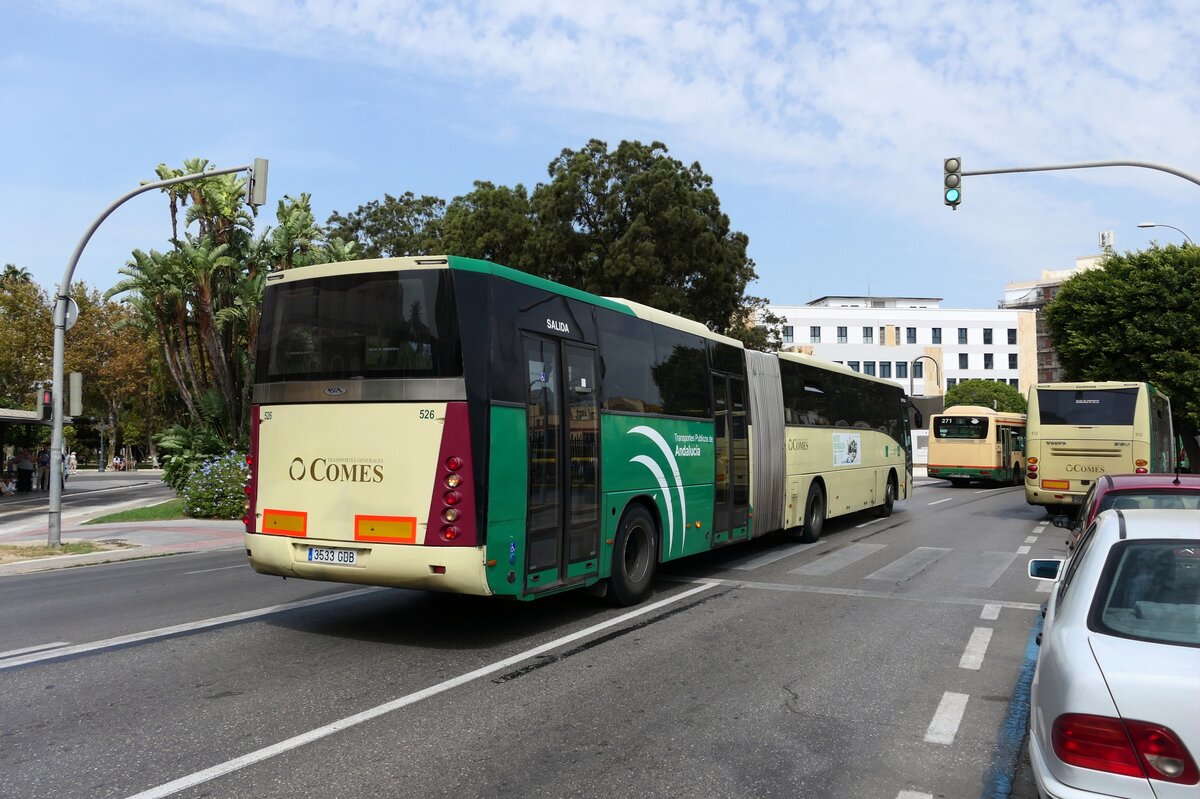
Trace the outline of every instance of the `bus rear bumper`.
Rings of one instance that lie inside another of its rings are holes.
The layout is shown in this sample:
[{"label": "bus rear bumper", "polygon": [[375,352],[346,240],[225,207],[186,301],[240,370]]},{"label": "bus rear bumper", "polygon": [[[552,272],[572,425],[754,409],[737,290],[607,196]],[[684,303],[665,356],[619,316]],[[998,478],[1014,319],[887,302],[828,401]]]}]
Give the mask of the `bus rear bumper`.
[{"label": "bus rear bumper", "polygon": [[[284,577],[476,595],[491,595],[486,578],[483,547],[429,547],[418,545],[368,543],[291,537],[257,533],[245,533],[244,540],[250,565],[259,573]],[[355,565],[311,562],[309,551],[312,547],[355,551]]]}]

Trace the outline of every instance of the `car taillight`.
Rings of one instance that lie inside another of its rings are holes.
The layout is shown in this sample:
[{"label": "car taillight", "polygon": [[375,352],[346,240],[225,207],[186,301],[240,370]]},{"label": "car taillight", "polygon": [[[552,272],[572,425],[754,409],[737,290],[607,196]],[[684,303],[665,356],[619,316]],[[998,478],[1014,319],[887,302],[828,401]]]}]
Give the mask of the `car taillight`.
[{"label": "car taillight", "polygon": [[446,416],[437,466],[437,476],[430,509],[429,522],[424,544],[429,545],[476,546],[477,540],[474,502],[475,494],[472,479],[470,436],[467,404],[463,402],[451,402],[446,405]]},{"label": "car taillight", "polygon": [[1167,727],[1147,722],[1082,714],[1064,714],[1055,720],[1052,730],[1052,743],[1055,754],[1063,762],[1074,766],[1139,778],[1148,778],[1181,784],[1193,784],[1200,780],[1196,765],[1176,734]]}]

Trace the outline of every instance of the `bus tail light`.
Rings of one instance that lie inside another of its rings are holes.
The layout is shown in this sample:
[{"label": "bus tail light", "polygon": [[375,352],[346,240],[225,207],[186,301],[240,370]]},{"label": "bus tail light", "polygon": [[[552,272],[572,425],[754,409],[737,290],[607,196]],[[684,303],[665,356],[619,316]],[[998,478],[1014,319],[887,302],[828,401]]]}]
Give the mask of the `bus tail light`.
[{"label": "bus tail light", "polygon": [[245,495],[243,522],[247,533],[256,533],[255,527],[257,496],[257,454],[259,446],[260,407],[254,404],[251,411],[251,425],[249,449],[245,459],[248,469],[248,474],[244,489]]},{"label": "bus tail light", "polygon": [[1140,474],[1145,474],[1149,473],[1149,462],[1144,459],[1137,459],[1135,462],[1135,473]]},{"label": "bus tail light", "polygon": [[466,402],[452,402],[447,404],[433,493],[424,544],[436,546],[476,546],[478,540],[475,507],[475,493],[468,410]]}]

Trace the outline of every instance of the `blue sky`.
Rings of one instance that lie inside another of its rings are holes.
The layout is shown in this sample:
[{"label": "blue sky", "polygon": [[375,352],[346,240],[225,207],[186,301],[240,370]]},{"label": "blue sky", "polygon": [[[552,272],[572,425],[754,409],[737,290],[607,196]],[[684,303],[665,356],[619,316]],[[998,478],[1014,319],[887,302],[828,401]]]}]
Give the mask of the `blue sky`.
[{"label": "blue sky", "polygon": [[[747,233],[760,278],[749,290],[782,305],[828,294],[943,296],[946,307],[995,307],[1006,282],[1031,279],[1098,251],[1098,232],[1112,230],[1119,251],[1183,241],[1173,229],[1138,230],[1137,222],[1168,223],[1200,238],[1200,186],[1158,171],[1124,168],[964,178],[963,203],[954,213],[941,202],[942,158],[961,155],[966,170],[1111,160],[1147,160],[1200,176],[1200,0],[945,2],[914,0],[763,2],[708,0],[510,0],[409,3],[398,0],[69,0],[35,3],[0,0],[0,153],[0,263],[17,263],[48,288],[58,282],[83,231],[110,202],[153,175],[154,166],[202,156],[218,167],[270,159],[269,204],[258,225],[270,220],[281,196],[311,193],[317,219],[405,190],[449,199],[470,191],[474,179],[533,188],[562,148],[581,148],[589,139],[662,141],[679,161],[702,163],[736,229]],[[103,224],[85,251],[74,279],[108,289],[133,248],[166,249],[170,223],[162,195],[150,192],[121,207]]]}]

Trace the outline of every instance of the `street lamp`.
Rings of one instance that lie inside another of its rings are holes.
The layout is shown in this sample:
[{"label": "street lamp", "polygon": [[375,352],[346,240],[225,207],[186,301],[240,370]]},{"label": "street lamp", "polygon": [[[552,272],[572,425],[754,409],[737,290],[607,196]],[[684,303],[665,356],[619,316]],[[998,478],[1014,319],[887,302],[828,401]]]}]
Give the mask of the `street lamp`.
[{"label": "street lamp", "polygon": [[1189,245],[1195,245],[1184,231],[1174,226],[1165,224],[1148,222],[1144,222],[1137,225],[1138,228],[1149,228],[1160,227],[1169,228],[1175,230],[1181,234]]},{"label": "street lamp", "polygon": [[[68,318],[68,309],[72,302],[69,295],[72,276],[88,241],[105,219],[123,203],[144,192],[190,181],[239,172],[248,172],[246,202],[255,207],[265,204],[268,161],[257,157],[251,164],[203,172],[160,181],[146,183],[122,196],[106,208],[92,223],[76,246],[59,285],[53,315],[53,398],[63,397],[64,370],[65,331],[75,320]],[[48,526],[48,547],[58,547],[61,543],[61,516],[62,480],[50,480]],[[58,401],[54,403],[51,447],[51,474],[62,475],[63,419],[63,403]]]}]

